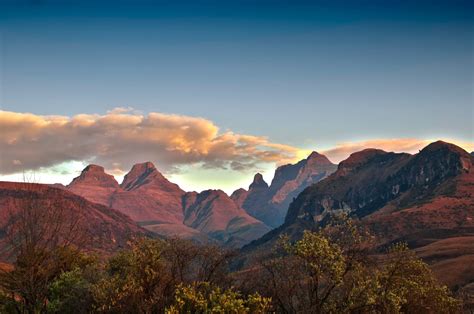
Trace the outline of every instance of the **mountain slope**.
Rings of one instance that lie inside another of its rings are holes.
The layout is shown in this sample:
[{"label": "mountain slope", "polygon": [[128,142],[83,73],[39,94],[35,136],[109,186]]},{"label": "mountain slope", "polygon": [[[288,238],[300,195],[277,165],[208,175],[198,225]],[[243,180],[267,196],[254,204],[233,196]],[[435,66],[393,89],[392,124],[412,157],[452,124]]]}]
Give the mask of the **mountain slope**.
[{"label": "mountain slope", "polygon": [[89,250],[105,252],[112,252],[126,246],[127,242],[133,237],[144,235],[146,231],[138,226],[127,216],[115,210],[99,204],[91,202],[73,193],[46,185],[8,182],[0,182],[0,253],[5,247],[5,237],[14,219],[26,211],[33,212],[38,215],[33,223],[38,227],[50,226],[60,236],[65,238],[73,233],[70,242]]},{"label": "mountain slope", "polygon": [[148,230],[163,236],[179,236],[185,238],[195,238],[203,241],[207,236],[183,224],[183,218],[182,197],[185,193],[179,186],[168,181],[155,167],[150,161],[134,165],[123,181],[120,186],[112,176],[105,173],[102,167],[92,165],[85,168],[79,177],[73,180],[67,189],[90,200],[118,210],[128,216],[134,221]]},{"label": "mountain slope", "polygon": [[[338,170],[328,178],[304,190],[290,206],[283,225],[248,246],[247,251],[266,249],[272,246],[280,234],[285,233],[294,238],[299,237],[304,229],[312,229],[324,224],[329,213],[345,211],[358,218],[378,236],[378,244],[382,246],[397,241],[406,241],[437,269],[440,274],[454,263],[459,263],[459,270],[464,269],[468,262],[474,262],[474,237],[474,158],[457,146],[442,142],[436,142],[427,146],[416,155],[389,153],[380,150],[370,149],[353,154],[339,165]],[[474,280],[474,273],[447,272],[453,278],[444,281],[463,285],[470,280]],[[459,237],[468,247],[451,248],[448,254],[441,256],[435,252],[450,243],[447,239]]]},{"label": "mountain slope", "polygon": [[241,246],[261,236],[270,230],[261,222],[249,215],[221,190],[209,190],[198,193],[189,193],[184,197],[183,202],[185,209],[185,217],[184,224],[205,233],[215,239],[232,246]]},{"label": "mountain slope", "polygon": [[307,158],[295,164],[290,164],[279,167],[276,169],[274,177],[270,186],[266,184],[260,174],[256,175],[252,184],[250,185],[248,193],[243,201],[239,200],[242,204],[241,206],[252,216],[264,222],[269,226],[276,227],[282,224],[289,205],[296,196],[307,187],[323,179],[335,171],[337,166],[333,164],[323,155],[313,152]]},{"label": "mountain slope", "polygon": [[74,193],[82,196],[91,201],[108,206],[110,206],[110,196],[119,188],[119,184],[112,175],[106,174],[103,167],[95,165],[88,165],[81,173],[78,177],[77,177],[68,185],[67,189]]},{"label": "mountain slope", "polygon": [[151,162],[134,165],[121,184],[116,183],[112,176],[105,174],[104,169],[98,166],[89,166],[85,168],[81,175],[68,186],[69,190],[93,201],[116,209],[130,217],[140,225],[148,230],[163,236],[170,237],[177,236],[183,238],[189,238],[201,242],[214,241],[227,242],[231,245],[242,245],[259,237],[269,230],[265,225],[250,216],[238,206],[224,193],[214,191],[212,197],[205,192],[199,194],[194,192],[186,193],[177,185],[168,181],[155,167]]}]

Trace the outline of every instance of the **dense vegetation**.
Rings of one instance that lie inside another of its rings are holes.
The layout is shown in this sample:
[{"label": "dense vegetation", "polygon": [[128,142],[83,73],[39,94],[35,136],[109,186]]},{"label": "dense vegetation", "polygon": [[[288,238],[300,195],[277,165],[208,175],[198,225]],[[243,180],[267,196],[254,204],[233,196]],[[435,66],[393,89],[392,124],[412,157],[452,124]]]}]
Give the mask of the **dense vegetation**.
[{"label": "dense vegetation", "polygon": [[300,240],[292,243],[284,237],[273,253],[241,270],[231,271],[237,253],[214,246],[201,246],[185,240],[134,239],[129,247],[108,258],[85,253],[69,243],[39,239],[32,225],[25,224],[14,231],[23,235],[11,238],[16,242],[17,255],[12,269],[0,272],[0,313],[266,313],[270,312],[289,313],[383,313],[416,312],[450,313],[460,311],[460,303],[451,296],[447,288],[438,284],[427,265],[419,259],[403,244],[396,244],[383,255],[369,254],[371,237],[348,218],[339,218],[323,229],[313,232],[306,231]]}]

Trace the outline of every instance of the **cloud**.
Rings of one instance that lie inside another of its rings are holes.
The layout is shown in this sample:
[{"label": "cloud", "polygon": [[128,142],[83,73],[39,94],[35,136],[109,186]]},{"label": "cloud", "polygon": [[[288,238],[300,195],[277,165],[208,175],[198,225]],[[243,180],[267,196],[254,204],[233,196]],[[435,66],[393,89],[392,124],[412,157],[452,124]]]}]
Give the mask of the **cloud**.
[{"label": "cloud", "polygon": [[104,115],[92,114],[81,114],[70,117],[64,116],[44,116],[27,113],[0,111],[0,174],[10,174],[28,170],[35,170],[56,165],[70,161],[83,161],[100,164],[115,174],[128,171],[135,162],[154,161],[161,170],[171,172],[182,165],[199,164],[206,168],[231,169],[241,171],[253,169],[264,163],[274,163],[281,164],[295,161],[299,151],[296,147],[271,142],[268,138],[234,133],[230,131],[221,133],[216,125],[211,121],[201,118],[179,115],[156,113],[142,114],[130,108],[115,108]]},{"label": "cloud", "polygon": [[[334,162],[339,162],[347,158],[352,153],[368,148],[375,148],[384,150],[390,152],[399,152],[416,153],[424,147],[439,139],[432,139],[428,140],[424,139],[406,138],[400,139],[378,139],[356,142],[348,142],[340,143],[333,148],[321,152]],[[472,151],[474,148],[474,143],[472,142],[459,141],[451,139],[440,139],[457,145],[468,151]]]},{"label": "cloud", "polygon": [[[116,108],[103,115],[93,114],[81,114],[70,117],[64,116],[44,116],[27,113],[19,113],[0,110],[0,175],[7,175],[32,170],[44,172],[46,168],[72,162],[101,164],[109,173],[120,176],[129,170],[134,163],[146,161],[153,161],[159,169],[169,174],[178,174],[183,166],[196,165],[205,169],[230,169],[243,172],[257,171],[262,168],[272,168],[273,164],[279,165],[293,162],[305,158],[311,152],[288,145],[272,142],[266,137],[238,134],[230,131],[220,132],[218,127],[211,121],[202,118],[179,115],[156,113],[143,114],[131,108]],[[321,152],[334,162],[338,162],[346,158],[352,153],[367,148],[377,148],[389,151],[415,153],[434,140],[416,139],[379,139],[356,142],[340,143],[333,148]],[[443,139],[458,145],[469,151],[474,150],[474,143]]]}]

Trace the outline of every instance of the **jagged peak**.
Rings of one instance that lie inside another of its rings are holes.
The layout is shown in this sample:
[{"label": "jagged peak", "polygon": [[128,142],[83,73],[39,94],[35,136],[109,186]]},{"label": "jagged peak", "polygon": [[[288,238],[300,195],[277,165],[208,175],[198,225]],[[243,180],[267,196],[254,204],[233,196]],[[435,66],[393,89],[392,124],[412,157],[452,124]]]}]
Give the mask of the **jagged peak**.
[{"label": "jagged peak", "polygon": [[310,155],[308,156],[306,160],[307,162],[316,163],[322,165],[333,165],[333,164],[326,156],[315,151],[312,151]]},{"label": "jagged peak", "polygon": [[268,185],[263,178],[262,174],[260,173],[256,173],[254,177],[253,182],[250,184],[249,189],[250,190],[258,188],[268,188]]},{"label": "jagged peak", "polygon": [[168,182],[168,180],[156,169],[155,165],[151,162],[145,162],[139,163],[134,165],[130,171],[126,174],[122,183],[121,187],[127,190],[130,190],[142,185],[148,183],[155,181],[164,181]]}]

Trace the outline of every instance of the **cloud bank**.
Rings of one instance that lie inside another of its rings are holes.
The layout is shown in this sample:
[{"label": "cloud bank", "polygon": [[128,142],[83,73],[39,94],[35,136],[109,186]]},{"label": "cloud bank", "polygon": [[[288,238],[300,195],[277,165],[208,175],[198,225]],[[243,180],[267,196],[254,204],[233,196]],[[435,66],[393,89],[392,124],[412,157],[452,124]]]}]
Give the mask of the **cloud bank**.
[{"label": "cloud bank", "polygon": [[[374,148],[381,149],[388,152],[397,152],[416,153],[424,147],[439,139],[435,139],[427,140],[429,139],[404,138],[400,139],[376,139],[364,141],[340,143],[333,148],[322,151],[322,154],[326,155],[330,160],[337,163],[347,158],[351,153],[363,150],[369,148]],[[470,152],[470,151],[474,150],[474,143],[449,139],[440,139],[455,144]]]},{"label": "cloud bank", "polygon": [[[119,176],[128,171],[135,162],[152,161],[165,173],[176,173],[182,166],[197,165],[205,169],[230,169],[247,173],[253,171],[259,170],[261,166],[272,164],[278,165],[295,162],[307,156],[311,152],[292,146],[275,143],[264,137],[240,134],[229,131],[220,132],[218,126],[206,119],[188,116],[158,113],[140,114],[129,108],[117,108],[103,115],[93,114],[81,114],[70,117],[64,116],[46,116],[0,110],[0,176],[35,170],[43,171],[50,167],[74,161],[99,164],[105,167],[109,173]],[[322,151],[330,160],[337,163],[346,158],[352,153],[367,148],[377,148],[389,151],[414,153],[435,140],[415,139],[376,139],[372,140],[341,143],[330,149]],[[470,151],[474,150],[474,143],[445,139]]]},{"label": "cloud bank", "polygon": [[220,132],[218,127],[211,121],[201,118],[179,115],[157,113],[139,114],[127,109],[117,108],[104,115],[90,114],[80,114],[72,117],[62,116],[44,116],[27,113],[0,111],[0,174],[10,174],[28,170],[35,170],[69,161],[83,161],[103,165],[110,173],[119,174],[128,170],[135,162],[154,161],[160,169],[170,173],[181,165],[200,164],[206,168],[220,168],[240,171],[253,169],[262,163],[285,163],[295,161],[298,151],[295,147],[271,142],[265,137],[237,134],[230,131]]}]

